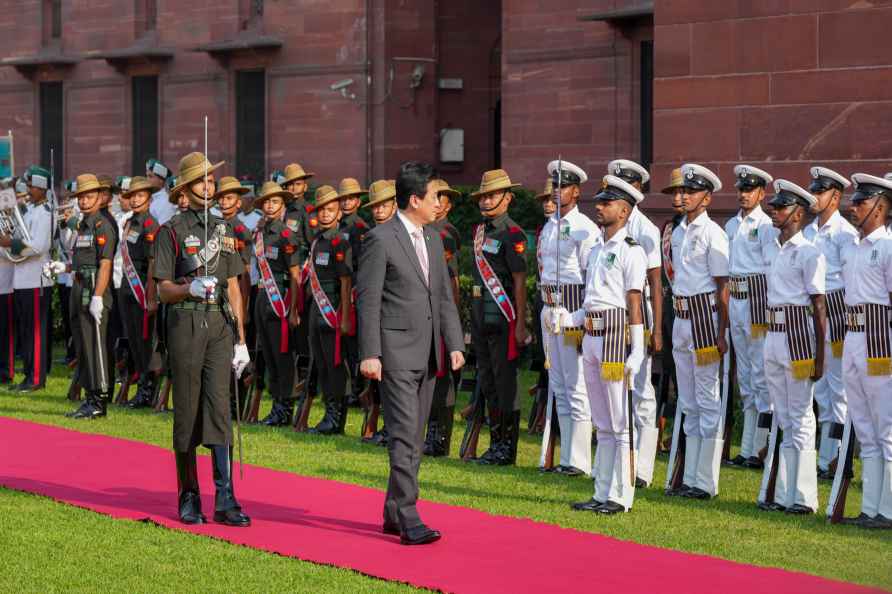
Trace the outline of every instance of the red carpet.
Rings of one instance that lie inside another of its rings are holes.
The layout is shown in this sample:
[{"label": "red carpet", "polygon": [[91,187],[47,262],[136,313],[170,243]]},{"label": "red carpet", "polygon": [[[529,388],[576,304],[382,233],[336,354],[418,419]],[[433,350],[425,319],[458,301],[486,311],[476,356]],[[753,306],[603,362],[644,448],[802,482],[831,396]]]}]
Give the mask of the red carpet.
[{"label": "red carpet", "polygon": [[[799,573],[758,567],[631,543],[589,533],[442,504],[422,502],[419,508],[427,523],[444,531],[444,540],[426,547],[402,547],[397,538],[380,534],[381,491],[256,467],[245,467],[246,482],[237,485],[236,493],[253,522],[252,528],[238,529],[212,524],[191,528],[176,520],[176,486],[172,452],[154,446],[0,417],[0,486],[31,492],[118,518],[148,520],[167,527],[223,539],[230,542],[314,562],[350,568],[369,575],[450,592],[512,592],[597,591],[629,594],[661,592],[748,594],[773,592],[819,594],[863,593],[874,590]],[[213,513],[213,492],[208,457],[199,457],[205,513]]]}]

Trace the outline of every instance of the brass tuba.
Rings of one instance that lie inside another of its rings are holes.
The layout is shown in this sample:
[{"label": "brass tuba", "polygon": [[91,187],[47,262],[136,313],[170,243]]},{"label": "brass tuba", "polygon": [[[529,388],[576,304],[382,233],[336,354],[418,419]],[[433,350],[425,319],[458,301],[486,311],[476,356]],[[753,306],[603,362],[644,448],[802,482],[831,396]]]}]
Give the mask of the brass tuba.
[{"label": "brass tuba", "polygon": [[[27,243],[31,241],[30,235],[19,208],[15,192],[12,188],[0,190],[0,236],[7,236],[20,239]],[[0,253],[11,262],[16,263],[23,261],[27,257],[23,256],[14,256],[8,248],[0,248]]]}]

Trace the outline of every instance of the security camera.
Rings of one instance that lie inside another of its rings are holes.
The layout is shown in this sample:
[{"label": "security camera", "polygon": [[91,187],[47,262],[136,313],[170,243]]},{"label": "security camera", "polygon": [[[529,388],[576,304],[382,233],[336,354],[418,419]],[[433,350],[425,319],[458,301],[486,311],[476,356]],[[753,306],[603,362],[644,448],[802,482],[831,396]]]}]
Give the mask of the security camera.
[{"label": "security camera", "polygon": [[354,83],[354,79],[343,79],[329,86],[332,91],[338,91],[344,89],[348,87]]}]

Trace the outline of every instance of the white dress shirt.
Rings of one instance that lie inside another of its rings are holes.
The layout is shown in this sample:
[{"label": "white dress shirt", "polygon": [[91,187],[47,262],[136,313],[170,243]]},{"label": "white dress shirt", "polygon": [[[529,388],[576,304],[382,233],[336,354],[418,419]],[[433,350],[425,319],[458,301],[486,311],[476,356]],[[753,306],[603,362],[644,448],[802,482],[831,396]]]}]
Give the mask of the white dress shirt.
[{"label": "white dress shirt", "polygon": [[582,326],[586,312],[600,311],[618,308],[627,309],[626,293],[632,290],[643,291],[648,266],[646,254],[642,246],[629,244],[626,240],[628,233],[626,228],[622,228],[615,235],[605,242],[603,235],[598,238],[589,255],[585,295],[582,308],[572,313],[574,326]]},{"label": "white dress shirt", "polygon": [[662,263],[661,250],[661,235],[659,230],[647,216],[645,215],[635,206],[632,210],[629,217],[625,228],[627,235],[631,237],[641,246],[645,253],[647,261],[647,270],[661,267]]},{"label": "white dress shirt", "polygon": [[725,232],[704,212],[689,224],[686,217],[675,229],[672,235],[672,258],[675,269],[673,284],[674,295],[688,297],[699,294],[717,291],[715,277],[727,277],[729,273],[729,245]]},{"label": "white dress shirt", "polygon": [[892,234],[886,227],[880,227],[856,243],[845,247],[842,256],[842,273],[846,289],[845,303],[850,306],[867,303],[890,305],[890,293],[892,293]]},{"label": "white dress shirt", "polygon": [[776,239],[779,234],[778,230],[774,227],[769,216],[757,205],[748,215],[742,216],[740,211],[725,224],[725,231],[729,241],[729,274],[735,276],[742,276],[767,273],[771,265],[776,249]]},{"label": "white dress shirt", "polygon": [[13,288],[17,290],[52,286],[54,281],[43,276],[42,272],[44,264],[49,261],[49,254],[52,236],[50,207],[45,202],[37,205],[30,202],[23,216],[24,224],[28,229],[30,240],[22,250],[20,255],[27,257],[14,266]]},{"label": "white dress shirt", "polygon": [[[585,284],[586,269],[592,248],[601,235],[601,229],[592,221],[575,207],[560,219],[561,228],[560,237],[558,241],[557,213],[548,219],[540,234],[538,247],[539,275],[541,285],[552,285]],[[560,260],[559,268],[557,265],[558,249]]]},{"label": "white dress shirt", "polygon": [[814,244],[808,241],[800,231],[782,245],[777,240],[778,254],[771,267],[768,277],[768,288],[767,297],[769,306],[793,305],[804,306],[811,304],[811,295],[825,294],[826,279],[826,268],[824,256]]},{"label": "white dress shirt", "polygon": [[823,254],[826,262],[826,290],[829,292],[844,288],[842,272],[842,252],[849,245],[857,243],[858,239],[858,234],[856,230],[837,210],[822,227],[818,228],[818,217],[809,225],[802,230],[805,238],[814,243]]},{"label": "white dress shirt", "polygon": [[161,225],[165,224],[178,210],[176,205],[170,203],[167,190],[163,188],[152,194],[149,210],[152,217]]}]

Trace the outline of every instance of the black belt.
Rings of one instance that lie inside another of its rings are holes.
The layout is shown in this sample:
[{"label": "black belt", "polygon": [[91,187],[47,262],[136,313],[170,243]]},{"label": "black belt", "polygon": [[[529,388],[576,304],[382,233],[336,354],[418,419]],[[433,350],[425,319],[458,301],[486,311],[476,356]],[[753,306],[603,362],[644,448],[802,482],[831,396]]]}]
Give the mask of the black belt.
[{"label": "black belt", "polygon": [[189,300],[176,303],[171,306],[174,309],[194,311],[222,311],[222,307],[216,300],[202,301],[187,301]]}]

